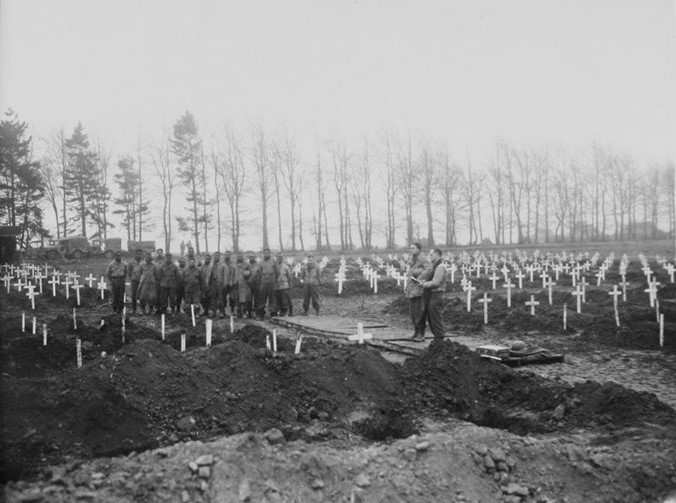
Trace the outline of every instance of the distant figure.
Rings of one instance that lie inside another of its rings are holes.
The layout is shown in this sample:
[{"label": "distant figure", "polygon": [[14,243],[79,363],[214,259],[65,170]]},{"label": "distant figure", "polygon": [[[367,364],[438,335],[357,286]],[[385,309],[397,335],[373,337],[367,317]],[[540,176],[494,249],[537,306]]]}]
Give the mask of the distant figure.
[{"label": "distant figure", "polygon": [[186,246],[184,241],[181,241],[180,246],[180,253],[181,257],[183,257],[185,252]]},{"label": "distant figure", "polygon": [[108,279],[111,286],[112,295],[113,311],[116,313],[122,313],[124,305],[125,282],[128,271],[128,263],[121,261],[121,252],[118,250],[114,252],[114,259],[108,266],[106,273]]},{"label": "distant figure", "polygon": [[318,288],[320,283],[320,278],[319,269],[316,263],[315,263],[313,255],[309,254],[307,257],[307,263],[302,272],[302,276],[301,280],[304,285],[303,315],[307,316],[309,307],[311,301],[316,314],[319,316],[320,308]]},{"label": "distant figure", "polygon": [[435,340],[443,340],[445,333],[443,318],[444,301],[443,297],[446,286],[446,269],[442,262],[442,255],[440,249],[432,249],[429,254],[429,258],[432,265],[432,279],[429,281],[422,281],[422,286],[429,294],[426,303],[426,317]]}]

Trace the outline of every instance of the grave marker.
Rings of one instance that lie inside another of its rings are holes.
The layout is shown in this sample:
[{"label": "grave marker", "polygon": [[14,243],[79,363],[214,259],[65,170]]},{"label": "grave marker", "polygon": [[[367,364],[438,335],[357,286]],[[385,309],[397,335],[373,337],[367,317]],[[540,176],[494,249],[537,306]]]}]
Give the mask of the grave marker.
[{"label": "grave marker", "polygon": [[364,333],[363,330],[363,324],[358,322],[357,327],[357,334],[348,336],[348,340],[352,341],[357,340],[359,345],[363,344],[365,339],[372,339],[372,333]]},{"label": "grave marker", "polygon": [[35,297],[37,296],[37,292],[35,292],[35,287],[32,285],[28,285],[26,288],[30,291],[25,295],[30,298],[31,306],[32,310],[35,310]]},{"label": "grave marker", "polygon": [[298,332],[297,335],[295,349],[294,354],[300,354],[301,347],[302,341],[302,333]]},{"label": "grave marker", "polygon": [[479,299],[479,302],[483,304],[484,324],[488,324],[488,302],[492,302],[492,298],[490,299],[488,298],[488,294],[484,291],[483,298]]},{"label": "grave marker", "polygon": [[77,304],[79,306],[81,305],[80,298],[80,290],[85,286],[82,284],[80,284],[76,282],[73,286],[73,290],[74,288],[76,290],[76,294]]},{"label": "grave marker", "polygon": [[87,282],[88,280],[88,287],[91,288],[92,288],[93,281],[95,280],[95,276],[94,278],[91,272],[90,273],[85,279]]},{"label": "grave marker", "polygon": [[276,328],[274,328],[272,334],[273,352],[274,353],[278,352],[277,351],[277,335]]},{"label": "grave marker", "polygon": [[511,289],[516,286],[515,285],[508,281],[502,287],[507,289],[507,306],[511,308]]},{"label": "grave marker", "polygon": [[575,287],[575,291],[572,293],[576,298],[577,313],[581,315],[581,302],[583,294],[583,293],[579,284]]},{"label": "grave marker", "polygon": [[613,297],[614,314],[616,323],[616,326],[619,327],[620,325],[619,315],[618,308],[618,302],[617,297],[622,294],[621,293],[618,289],[617,285],[613,285],[613,291],[608,293],[609,295]]},{"label": "grave marker", "polygon": [[540,304],[540,302],[539,301],[535,301],[534,295],[531,295],[530,298],[531,300],[524,303],[528,306],[530,306],[530,312],[532,316],[535,316],[535,306]]},{"label": "grave marker", "polygon": [[186,334],[184,331],[181,335],[180,350],[181,352],[185,352],[186,350]]},{"label": "grave marker", "polygon": [[77,363],[77,367],[80,368],[82,367],[82,354],[81,339],[77,337],[76,341],[76,345]]},{"label": "grave marker", "polygon": [[211,347],[212,339],[212,323],[213,323],[212,319],[207,319],[206,322],[206,346],[207,348]]},{"label": "grave marker", "polygon": [[474,291],[478,288],[472,286],[472,282],[468,281],[466,289],[467,295],[467,312],[471,312],[471,303],[472,291]]}]

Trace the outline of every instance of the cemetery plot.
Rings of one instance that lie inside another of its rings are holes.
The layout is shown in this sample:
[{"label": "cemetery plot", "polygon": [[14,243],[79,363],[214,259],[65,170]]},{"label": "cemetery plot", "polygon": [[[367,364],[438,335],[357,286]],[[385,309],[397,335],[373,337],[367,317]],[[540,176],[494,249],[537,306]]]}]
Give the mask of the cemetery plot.
[{"label": "cemetery plot", "polygon": [[[673,293],[667,270],[650,260],[650,273],[631,263],[625,272],[626,305],[608,283],[619,266],[609,266],[599,286],[590,280],[602,262],[590,268],[590,277],[561,269],[555,286],[528,269],[491,270],[490,265],[472,266],[472,259],[447,256],[449,271],[455,266],[454,282],[448,282],[446,320],[450,335],[463,334],[471,348],[451,340],[415,345],[417,352],[400,365],[389,361],[369,343],[411,332],[407,300],[403,297],[405,260],[387,256],[368,259],[322,260],[325,280],[321,290],[324,315],[278,319],[279,325],[237,321],[231,330],[229,319],[213,320],[211,339],[208,344],[204,317],[193,326],[190,314],[166,316],[163,329],[160,316],[122,316],[110,314],[108,291],[80,275],[80,307],[71,284],[67,299],[64,283],[43,284],[43,293],[35,297],[35,310],[26,294],[25,280],[34,281],[34,273],[6,272],[23,285],[1,290],[2,362],[3,448],[1,470],[3,481],[41,479],[48,465],[123,454],[248,431],[263,433],[277,427],[286,441],[302,440],[319,446],[401,439],[425,432],[430,421],[460,420],[521,435],[550,435],[567,442],[581,431],[617,442],[629,441],[638,434],[659,439],[668,448],[676,445],[676,439],[664,432],[676,431],[676,413],[650,392],[637,392],[613,383],[555,381],[516,371],[481,356],[472,347],[483,343],[518,338],[537,344],[544,341],[578,351],[608,347],[643,347],[631,337],[617,339],[622,330],[633,333],[642,322],[658,342],[656,304],[666,320],[663,346],[651,341],[651,349],[667,355],[672,349]],[[341,337],[296,337],[298,321]],[[586,299],[578,316],[573,295],[572,279],[585,290]],[[562,305],[569,307],[569,327],[562,329]],[[653,483],[651,491],[665,491],[670,478]],[[292,298],[298,306],[301,287],[295,284]],[[345,316],[346,305],[363,315]],[[616,299],[621,326],[617,328],[614,312]],[[660,474],[668,470],[666,464],[654,468]],[[40,327],[47,325],[47,345]],[[32,330],[32,316],[36,316],[36,334]],[[537,303],[531,315],[531,295]],[[65,272],[59,280],[74,279]],[[511,290],[509,308],[505,296]],[[505,290],[500,283],[515,285]],[[614,481],[611,471],[603,475]]]}]

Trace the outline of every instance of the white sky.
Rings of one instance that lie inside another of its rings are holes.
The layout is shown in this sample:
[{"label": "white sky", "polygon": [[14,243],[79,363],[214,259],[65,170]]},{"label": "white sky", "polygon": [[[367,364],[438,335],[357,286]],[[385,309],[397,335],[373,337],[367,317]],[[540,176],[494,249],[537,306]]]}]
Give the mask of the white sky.
[{"label": "white sky", "polygon": [[[187,109],[195,115],[205,138],[226,121],[239,133],[246,133],[254,122],[275,130],[286,128],[295,133],[305,161],[312,162],[318,140],[340,138],[359,151],[363,134],[375,140],[385,128],[448,142],[452,156],[480,161],[491,154],[496,139],[537,146],[545,142],[585,150],[592,140],[636,158],[639,164],[676,159],[676,14],[673,0],[183,0],[0,0],[0,112],[10,107],[32,126],[35,137],[46,137],[63,127],[68,135],[81,120],[87,133],[112,149],[112,162],[135,149],[139,138],[145,142],[166,132]],[[274,222],[270,222],[271,242],[275,242]]]},{"label": "white sky", "polygon": [[0,108],[11,107],[43,137],[63,126],[69,133],[80,119],[88,132],[114,147],[114,157],[134,148],[138,134],[155,135],[171,126],[186,109],[194,113],[202,129],[216,128],[223,120],[244,131],[255,120],[274,127],[285,126],[313,144],[317,137],[369,135],[374,138],[384,125],[449,141],[452,149],[475,153],[488,149],[497,137],[532,143],[543,141],[584,146],[593,139],[645,160],[673,159],[676,146],[676,51],[674,2],[667,0],[409,0],[405,1],[271,0],[247,1],[107,0],[0,0]]}]

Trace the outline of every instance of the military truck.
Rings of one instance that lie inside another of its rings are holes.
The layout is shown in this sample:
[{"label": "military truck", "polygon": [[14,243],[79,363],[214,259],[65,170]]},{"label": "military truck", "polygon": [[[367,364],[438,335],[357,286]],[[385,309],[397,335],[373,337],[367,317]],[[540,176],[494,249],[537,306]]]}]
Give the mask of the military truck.
[{"label": "military truck", "polygon": [[154,253],[156,250],[156,246],[155,241],[134,241],[130,240],[128,243],[128,250],[130,254],[134,254],[138,249],[145,253]]}]

